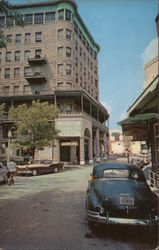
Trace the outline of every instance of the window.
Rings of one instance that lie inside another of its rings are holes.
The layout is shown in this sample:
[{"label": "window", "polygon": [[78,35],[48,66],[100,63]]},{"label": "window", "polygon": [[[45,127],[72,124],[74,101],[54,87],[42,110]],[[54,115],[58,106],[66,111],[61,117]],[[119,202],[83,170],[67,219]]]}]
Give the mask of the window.
[{"label": "window", "polygon": [[10,77],[10,68],[6,68],[5,71],[5,77],[4,75],[5,79],[9,79]]},{"label": "window", "polygon": [[63,82],[57,82],[57,86],[62,86],[63,84]]},{"label": "window", "polygon": [[103,176],[103,177],[108,178],[129,178],[129,170],[125,169],[106,169],[105,171],[104,169]]},{"label": "window", "polygon": [[66,64],[66,75],[71,75],[71,73],[72,65],[68,64]]},{"label": "window", "polygon": [[83,55],[84,57],[84,61],[86,61],[86,56],[85,51]]},{"label": "window", "polygon": [[67,9],[66,8],[65,19],[70,21],[71,19],[71,11]]},{"label": "window", "polygon": [[35,58],[40,58],[41,56],[41,49],[36,49],[35,52]]},{"label": "window", "polygon": [[70,82],[66,82],[67,87],[68,86],[72,86],[72,83]]},{"label": "window", "polygon": [[91,76],[91,82],[93,85],[93,76]]},{"label": "window", "polygon": [[15,39],[15,43],[21,43],[21,34],[16,34]]},{"label": "window", "polygon": [[78,73],[76,73],[76,78],[75,79],[77,84],[78,82]]},{"label": "window", "polygon": [[24,76],[26,76],[30,74],[30,67],[25,67],[24,70]]},{"label": "window", "polygon": [[97,59],[97,54],[95,50],[94,53],[94,59]]},{"label": "window", "polygon": [[46,12],[45,15],[45,23],[52,22],[50,21],[55,21],[55,12]]},{"label": "window", "polygon": [[78,44],[76,40],[75,43],[75,49],[78,50]]},{"label": "window", "polygon": [[58,40],[62,40],[63,38],[63,29],[59,29],[58,32]]},{"label": "window", "polygon": [[66,47],[66,57],[71,57],[71,48],[70,47]]},{"label": "window", "polygon": [[66,39],[71,40],[71,32],[72,34],[71,30],[67,29],[66,30]]},{"label": "window", "polygon": [[8,44],[9,43],[13,42],[12,41],[12,35],[10,34],[6,36]]},{"label": "window", "polygon": [[80,70],[82,73],[82,63],[80,63]]},{"label": "window", "polygon": [[90,65],[90,61],[88,57],[88,67]]},{"label": "window", "polygon": [[93,63],[91,61],[91,69],[93,69]]},{"label": "window", "polygon": [[24,17],[24,23],[27,24],[32,24],[33,22],[33,14],[25,14]]},{"label": "window", "polygon": [[27,44],[31,42],[31,33],[25,33],[25,44]]},{"label": "window", "polygon": [[77,35],[78,33],[78,26],[76,22],[74,22],[74,30]]},{"label": "window", "polygon": [[97,87],[98,83],[98,82],[95,78],[95,87]]},{"label": "window", "polygon": [[28,59],[30,54],[30,50],[25,50],[24,53],[24,59],[27,60]]},{"label": "window", "polygon": [[97,74],[97,67],[95,65],[94,73]]},{"label": "window", "polygon": [[80,56],[82,56],[82,48],[80,46]]},{"label": "window", "polygon": [[5,17],[0,17],[0,27],[4,27],[5,25]]},{"label": "window", "polygon": [[83,43],[86,47],[86,39],[84,35],[83,36]]},{"label": "window", "polygon": [[62,9],[58,11],[58,20],[63,20],[64,18],[64,9]]},{"label": "window", "polygon": [[0,51],[0,64],[2,60],[2,53]]},{"label": "window", "polygon": [[14,78],[19,78],[20,76],[20,68],[14,68]]},{"label": "window", "polygon": [[93,50],[91,46],[90,48],[90,52],[93,58]]},{"label": "window", "polygon": [[63,47],[58,47],[58,56],[62,56],[63,54]]},{"label": "window", "polygon": [[35,35],[35,42],[41,42],[42,40],[42,32],[36,32]]},{"label": "window", "polygon": [[58,64],[57,67],[57,74],[59,75],[63,74],[63,64]]},{"label": "window", "polygon": [[15,51],[15,61],[20,61],[20,51]]},{"label": "window", "polygon": [[82,39],[82,32],[79,28],[79,38]]},{"label": "window", "polygon": [[13,17],[6,17],[6,26],[10,27],[14,25],[14,21]]},{"label": "window", "polygon": [[13,88],[13,92],[14,94],[18,94],[19,90],[19,86],[14,86]]},{"label": "window", "polygon": [[86,45],[88,52],[89,50],[89,46],[90,48],[88,41],[87,42],[87,47]]},{"label": "window", "polygon": [[29,91],[29,85],[24,85],[23,89],[24,93],[28,93]]},{"label": "window", "polygon": [[86,76],[86,68],[84,66],[84,76]]},{"label": "window", "polygon": [[9,90],[10,90],[9,86],[4,86],[3,89],[3,93],[5,94],[9,94]]},{"label": "window", "polygon": [[90,80],[90,72],[88,72],[88,80]]},{"label": "window", "polygon": [[75,66],[78,67],[78,59],[79,58],[75,57]]},{"label": "window", "polygon": [[34,15],[34,22],[35,24],[39,24],[43,23],[43,13],[38,13]]},{"label": "window", "polygon": [[86,82],[84,82],[84,88],[86,91]]},{"label": "window", "polygon": [[6,52],[5,59],[6,62],[10,62],[11,60],[11,52]]},{"label": "window", "polygon": [[80,84],[81,88],[83,84],[83,79],[81,77],[80,79]]}]

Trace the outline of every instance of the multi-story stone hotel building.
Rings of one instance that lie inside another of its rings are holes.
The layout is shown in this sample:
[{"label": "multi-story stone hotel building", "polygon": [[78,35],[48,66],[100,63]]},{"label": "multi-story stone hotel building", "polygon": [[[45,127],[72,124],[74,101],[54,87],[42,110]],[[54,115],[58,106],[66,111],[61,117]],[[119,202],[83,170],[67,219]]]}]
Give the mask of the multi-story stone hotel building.
[{"label": "multi-story stone hotel building", "polygon": [[[93,157],[100,158],[101,155],[106,156],[108,151],[108,128],[106,125],[109,115],[106,109],[100,104],[99,99],[98,64],[97,57],[100,48],[93,38],[80,16],[77,10],[77,6],[75,2],[71,0],[55,0],[46,2],[13,5],[14,9],[21,13],[24,23],[24,27],[19,27],[11,17],[5,17],[0,12],[0,26],[9,40],[7,47],[0,51],[0,103],[5,103],[8,109],[12,105],[18,105],[25,102],[30,103],[34,100],[47,101],[56,105],[60,111],[59,117],[56,121],[56,126],[60,132],[53,144],[52,149],[39,152],[40,157],[51,158],[55,161],[74,162],[83,164],[87,161],[92,162]],[[6,150],[8,143],[8,132],[11,126],[7,116],[0,124],[0,157],[2,161],[6,156]],[[24,148],[20,150],[12,150],[13,155],[25,156],[26,152]]]}]

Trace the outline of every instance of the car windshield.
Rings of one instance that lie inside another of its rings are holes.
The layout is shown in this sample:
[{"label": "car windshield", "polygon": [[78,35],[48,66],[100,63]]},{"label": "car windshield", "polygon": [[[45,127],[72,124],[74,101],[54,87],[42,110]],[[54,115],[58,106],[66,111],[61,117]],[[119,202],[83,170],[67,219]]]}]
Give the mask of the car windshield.
[{"label": "car windshield", "polygon": [[105,170],[104,170],[103,174],[104,178],[129,178],[129,170],[125,169],[107,169]]}]

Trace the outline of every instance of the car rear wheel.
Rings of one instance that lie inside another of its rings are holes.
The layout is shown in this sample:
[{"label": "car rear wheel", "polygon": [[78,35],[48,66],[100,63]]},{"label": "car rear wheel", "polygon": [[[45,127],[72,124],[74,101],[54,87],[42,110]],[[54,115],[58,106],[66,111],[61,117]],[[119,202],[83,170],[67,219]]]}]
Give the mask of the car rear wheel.
[{"label": "car rear wheel", "polygon": [[35,168],[32,172],[33,176],[36,176],[37,174],[37,170]]},{"label": "car rear wheel", "polygon": [[54,168],[54,173],[58,173],[58,168]]}]

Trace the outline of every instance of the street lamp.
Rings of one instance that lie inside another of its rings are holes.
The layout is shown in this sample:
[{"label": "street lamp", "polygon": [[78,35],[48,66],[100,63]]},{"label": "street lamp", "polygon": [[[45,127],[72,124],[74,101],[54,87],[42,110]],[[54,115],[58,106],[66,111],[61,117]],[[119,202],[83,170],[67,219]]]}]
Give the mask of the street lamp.
[{"label": "street lamp", "polygon": [[10,160],[10,147],[12,134],[11,130],[9,130],[7,136],[8,134],[8,142],[7,155],[7,167]]}]

